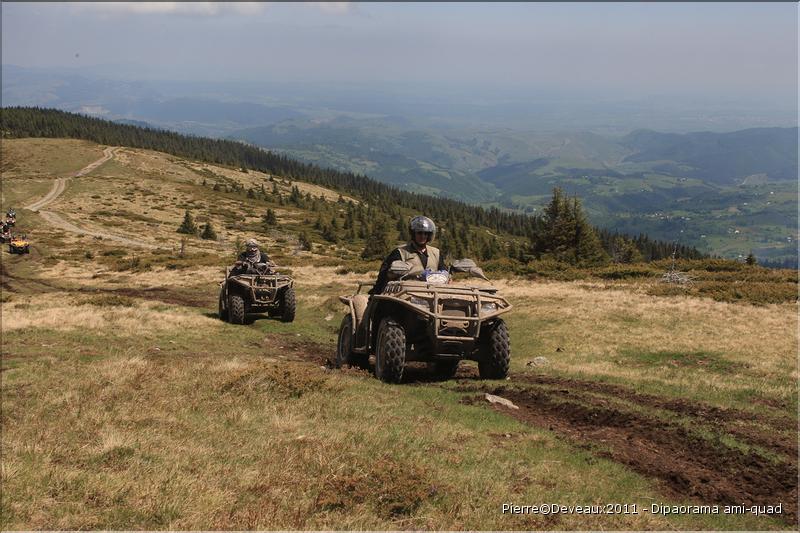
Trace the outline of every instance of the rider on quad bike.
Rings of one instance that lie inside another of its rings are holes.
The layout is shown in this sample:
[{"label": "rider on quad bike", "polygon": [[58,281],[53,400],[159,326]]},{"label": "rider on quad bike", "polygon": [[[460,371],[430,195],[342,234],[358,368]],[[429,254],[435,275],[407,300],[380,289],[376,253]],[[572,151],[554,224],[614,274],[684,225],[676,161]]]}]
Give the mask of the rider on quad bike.
[{"label": "rider on quad bike", "polygon": [[269,260],[266,254],[260,251],[258,242],[250,238],[246,243],[246,250],[240,254],[234,266],[226,269],[225,278],[220,284],[221,288],[219,298],[219,319],[236,324],[244,324],[248,313],[267,313],[271,316],[279,316],[283,322],[291,322],[295,319],[296,303],[293,279],[288,275],[277,273],[275,264]]},{"label": "rider on quad bike", "polygon": [[[436,226],[430,218],[423,216],[417,216],[411,219],[408,226],[410,239],[408,243],[393,250],[386,258],[381,265],[376,283],[368,293],[371,296],[382,293],[388,282],[389,270],[394,261],[403,261],[411,263],[414,267],[410,273],[410,277],[423,275],[426,269],[440,271],[446,269],[443,257],[439,249],[428,244],[434,240],[436,232]],[[361,338],[365,332],[365,325],[362,321],[356,333],[357,338]],[[371,310],[370,306],[375,304],[371,297],[367,309]]]},{"label": "rider on quad bike", "polygon": [[353,365],[368,368],[370,357],[375,357],[374,376],[386,382],[401,383],[406,362],[426,363],[440,379],[453,378],[461,360],[476,361],[481,379],[503,379],[507,375],[511,356],[508,330],[501,316],[511,310],[512,306],[494,287],[457,281],[451,284],[453,273],[465,273],[486,281],[485,273],[470,259],[459,259],[445,269],[439,250],[429,245],[435,234],[435,225],[427,217],[415,217],[410,224],[411,241],[392,252],[383,264],[377,281],[367,295],[361,292],[370,283],[360,283],[354,294],[339,297],[348,310],[339,329],[334,366]]},{"label": "rider on quad bike", "polygon": [[262,252],[259,247],[259,243],[253,238],[247,240],[245,244],[246,250],[240,253],[235,264],[231,271],[231,275],[245,274],[251,272],[265,273],[271,270],[274,265],[269,259],[266,253]]}]

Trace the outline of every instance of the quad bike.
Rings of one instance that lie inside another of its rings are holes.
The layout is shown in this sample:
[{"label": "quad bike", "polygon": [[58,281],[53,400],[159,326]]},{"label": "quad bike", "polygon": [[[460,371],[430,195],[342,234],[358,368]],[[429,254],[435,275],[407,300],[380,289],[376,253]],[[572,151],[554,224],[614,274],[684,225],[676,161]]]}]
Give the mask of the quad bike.
[{"label": "quad bike", "polygon": [[10,238],[9,247],[9,252],[13,254],[29,254],[29,242],[25,236],[14,236]]},{"label": "quad bike", "polygon": [[12,239],[12,235],[10,231],[10,228],[6,227],[0,234],[0,242],[3,243],[9,243]]},{"label": "quad bike", "polygon": [[291,322],[295,319],[296,302],[293,278],[276,273],[273,269],[275,265],[271,263],[261,263],[253,264],[245,261],[236,263],[233,268],[226,268],[225,279],[220,283],[221,287],[219,298],[219,318],[234,324],[244,324],[247,313],[267,313],[271,316],[279,316],[283,322]]},{"label": "quad bike", "polygon": [[401,261],[394,261],[389,269],[390,281],[381,293],[370,297],[361,291],[372,283],[360,283],[355,295],[340,297],[350,312],[343,318],[340,328],[334,365],[338,367],[346,364],[367,367],[370,355],[375,357],[375,376],[385,382],[397,383],[401,381],[406,363],[410,361],[427,362],[441,379],[448,379],[455,375],[460,361],[465,359],[477,361],[481,379],[499,379],[507,377],[510,361],[510,347],[507,327],[501,315],[511,310],[512,305],[493,288],[450,283],[452,272],[464,272],[485,280],[483,273],[472,260],[463,259],[455,262],[449,271],[424,272],[419,280],[409,280],[411,264]]},{"label": "quad bike", "polygon": [[10,227],[15,225],[16,219],[15,215],[7,215],[6,218],[6,225]]}]

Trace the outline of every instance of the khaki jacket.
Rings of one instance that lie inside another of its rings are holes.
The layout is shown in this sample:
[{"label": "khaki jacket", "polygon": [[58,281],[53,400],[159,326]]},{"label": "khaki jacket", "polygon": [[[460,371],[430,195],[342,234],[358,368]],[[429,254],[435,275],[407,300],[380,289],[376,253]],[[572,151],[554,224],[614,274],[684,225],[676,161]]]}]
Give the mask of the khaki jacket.
[{"label": "khaki jacket", "polygon": [[[419,253],[413,243],[410,242],[405,245],[398,248],[402,260],[411,264],[413,266],[408,276],[420,276],[425,269]],[[427,268],[434,270],[438,268],[440,257],[440,249],[428,245],[426,249],[428,257],[427,264]]]}]

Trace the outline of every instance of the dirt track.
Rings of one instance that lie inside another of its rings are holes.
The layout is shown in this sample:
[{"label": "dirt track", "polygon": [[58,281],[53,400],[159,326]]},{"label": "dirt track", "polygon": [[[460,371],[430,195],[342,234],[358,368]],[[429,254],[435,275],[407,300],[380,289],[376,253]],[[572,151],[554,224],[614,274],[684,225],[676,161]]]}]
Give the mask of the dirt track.
[{"label": "dirt track", "polygon": [[[57,199],[64,191],[66,187],[66,181],[62,178],[57,178],[51,190],[41,199],[25,207],[25,208],[35,212],[45,207]],[[85,167],[75,172],[71,177],[79,177],[87,174],[112,158],[116,148],[108,147],[103,150],[104,155],[99,159],[91,163]]]},{"label": "dirt track", "polygon": [[[783,505],[783,518],[791,523],[797,521],[798,453],[794,421],[782,416],[755,415],[736,410],[639,393],[621,386],[546,376],[518,376],[511,377],[514,385],[486,388],[473,381],[462,380],[458,390],[465,392],[489,392],[511,400],[520,410],[499,406],[494,408],[527,424],[544,428],[562,435],[575,444],[596,454],[624,464],[643,475],[660,480],[666,494],[679,498],[690,498],[706,504]],[[710,438],[694,431],[693,427],[713,429],[715,434],[725,434],[748,446],[749,450],[729,446],[717,438]],[[482,396],[467,396],[463,402],[484,404]],[[653,409],[664,415],[652,417]]]},{"label": "dirt track", "polygon": [[[57,178],[51,190],[41,199],[25,207],[27,209],[35,212],[39,212],[40,216],[53,226],[68,232],[95,237],[120,243],[129,246],[156,249],[155,245],[102,231],[80,227],[62,217],[61,215],[53,211],[43,209],[55,201],[66,190],[66,180],[62,178]],[[117,148],[108,147],[103,150],[104,156],[74,173],[71,177],[79,177],[87,174],[112,158]]]}]

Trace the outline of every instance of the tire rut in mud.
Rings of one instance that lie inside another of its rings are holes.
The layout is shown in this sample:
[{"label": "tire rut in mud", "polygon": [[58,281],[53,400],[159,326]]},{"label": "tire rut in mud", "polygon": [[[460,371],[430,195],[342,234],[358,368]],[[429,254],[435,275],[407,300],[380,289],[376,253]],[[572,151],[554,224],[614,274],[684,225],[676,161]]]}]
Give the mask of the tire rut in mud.
[{"label": "tire rut in mud", "polygon": [[[790,522],[797,521],[797,444],[787,444],[777,431],[764,430],[756,435],[728,431],[723,423],[713,424],[725,415],[744,417],[743,412],[638,393],[620,386],[545,376],[513,376],[514,386],[483,387],[473,382],[464,382],[456,389],[465,392],[489,392],[511,400],[520,410],[499,406],[494,408],[525,423],[553,431],[595,454],[626,465],[643,475],[661,480],[666,494],[681,498],[689,498],[708,504],[783,505],[784,513],[780,518]],[[718,438],[706,438],[681,424],[643,413],[641,407],[673,408],[676,413],[692,416],[701,430],[715,429],[715,434],[730,433],[739,439],[751,443],[778,453],[778,457],[766,457],[762,454],[728,446]],[[784,433],[793,426],[777,427],[776,420],[764,417],[768,424]],[[632,405],[627,409],[621,401]]]},{"label": "tire rut in mud", "polygon": [[597,397],[606,397],[643,407],[659,409],[675,415],[698,421],[721,432],[727,433],[744,442],[781,454],[793,457],[798,456],[798,443],[794,430],[798,422],[782,414],[755,413],[731,408],[725,408],[679,398],[667,398],[635,391],[619,385],[594,381],[539,375],[515,375],[513,381],[538,386],[552,387],[551,392],[556,395],[566,395],[571,394],[573,398],[580,396],[586,401],[596,401]]}]

